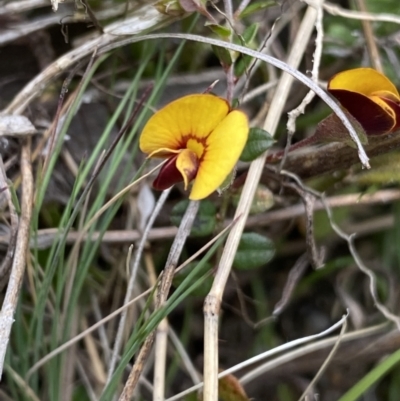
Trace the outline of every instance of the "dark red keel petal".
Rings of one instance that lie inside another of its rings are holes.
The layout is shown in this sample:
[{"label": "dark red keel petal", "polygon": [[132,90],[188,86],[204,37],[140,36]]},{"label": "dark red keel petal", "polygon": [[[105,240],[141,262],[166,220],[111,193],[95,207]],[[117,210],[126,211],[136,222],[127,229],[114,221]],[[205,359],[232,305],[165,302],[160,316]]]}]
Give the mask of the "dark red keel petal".
[{"label": "dark red keel petal", "polygon": [[163,190],[167,189],[175,184],[183,181],[182,175],[176,167],[176,161],[178,153],[170,158],[167,162],[160,170],[158,175],[153,183],[153,188],[157,190]]},{"label": "dark red keel petal", "polygon": [[[393,129],[395,122],[391,116],[379,105],[365,95],[341,89],[329,89],[329,91],[340,103],[361,125],[364,129],[367,135],[376,135],[388,133]],[[391,105],[388,100],[388,105]]]}]

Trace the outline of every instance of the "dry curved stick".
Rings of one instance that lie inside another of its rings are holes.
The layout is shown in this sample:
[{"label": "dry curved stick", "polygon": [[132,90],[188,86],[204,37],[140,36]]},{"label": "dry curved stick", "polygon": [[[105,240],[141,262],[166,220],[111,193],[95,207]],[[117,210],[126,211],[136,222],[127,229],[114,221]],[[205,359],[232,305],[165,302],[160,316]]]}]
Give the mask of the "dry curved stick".
[{"label": "dry curved stick", "polygon": [[31,141],[28,137],[22,146],[21,155],[22,197],[21,202],[21,214],[16,243],[10,278],[0,314],[0,379],[2,374],[11,328],[14,321],[14,316],[17,305],[20,290],[25,270],[27,251],[28,251],[30,227],[33,205],[33,178],[31,160]]},{"label": "dry curved stick", "polygon": [[[355,11],[343,8],[332,3],[326,2],[323,7],[328,12],[332,15],[339,16],[346,18],[359,20],[379,22],[388,22],[398,24],[400,24],[400,18],[398,15],[385,13],[378,13],[376,14],[367,12],[363,12]],[[306,0],[310,5],[316,2],[314,0]]]},{"label": "dry curved stick", "polygon": [[3,112],[6,114],[22,114],[24,110],[28,107],[32,100],[38,96],[46,86],[60,75],[78,62],[90,56],[96,48],[100,49],[108,45],[114,44],[117,48],[117,43],[126,41],[126,36],[116,33],[118,28],[126,26],[130,27],[130,35],[140,34],[143,30],[155,29],[176,19],[176,18],[159,13],[155,8],[150,5],[146,5],[137,11],[134,16],[122,22],[111,24],[103,35],[86,43],[78,48],[71,51],[58,59],[38,75],[23,88]]},{"label": "dry curved stick", "polygon": [[[400,200],[400,190],[392,189],[385,189],[369,194],[350,194],[334,196],[325,199],[330,208],[367,205],[384,204]],[[82,238],[80,238],[81,233],[77,231],[71,231],[67,234],[66,241],[67,244],[74,244],[79,238],[79,241],[97,241],[101,234],[103,243],[116,244],[128,244],[136,241],[140,239],[142,234],[137,230],[109,230],[104,233],[94,232],[90,235],[86,235]],[[295,218],[304,215],[304,204],[300,203],[294,205],[260,214],[249,216],[245,224],[246,227],[254,227],[265,226],[270,224]],[[54,241],[59,237],[60,231],[56,228],[38,230],[37,235],[31,242],[30,246],[39,249],[45,249],[51,246]],[[149,241],[158,241],[175,237],[178,229],[174,226],[158,227],[151,229],[148,238]],[[357,223],[358,231],[370,233],[371,224],[364,222]],[[392,220],[384,219],[383,223],[378,225],[376,229],[382,230],[391,225],[393,225]],[[7,245],[10,240],[9,235],[0,235],[0,245]],[[320,201],[316,201],[313,211],[323,210],[324,206]],[[231,222],[227,220],[225,226]],[[363,227],[366,223],[367,227]]]}]

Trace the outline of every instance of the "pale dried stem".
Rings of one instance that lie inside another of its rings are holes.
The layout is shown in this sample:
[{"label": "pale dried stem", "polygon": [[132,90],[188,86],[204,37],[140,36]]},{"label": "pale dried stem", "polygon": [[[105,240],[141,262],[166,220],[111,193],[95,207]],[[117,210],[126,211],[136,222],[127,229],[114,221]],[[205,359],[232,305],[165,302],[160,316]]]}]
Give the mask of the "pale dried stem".
[{"label": "pale dried stem", "polygon": [[[317,34],[315,42],[316,45],[313,57],[313,66],[311,74],[311,79],[318,85],[319,70],[323,47],[323,39],[324,35],[323,26],[323,0],[321,0],[319,5],[316,4],[317,15],[315,23],[316,32]],[[284,165],[296,128],[296,121],[299,116],[305,112],[305,109],[315,96],[315,91],[310,90],[304,98],[298,107],[288,113],[287,129],[288,133],[287,142],[283,158],[282,157],[281,166]]]},{"label": "pale dried stem", "polygon": [[[158,200],[156,205],[146,225],[145,229],[140,238],[132,265],[131,265],[128,285],[124,299],[124,304],[127,304],[131,300],[133,292],[137,274],[145,245],[148,240],[148,236],[157,216],[168,197],[171,189],[164,191]],[[120,351],[127,318],[127,311],[125,310],[121,315],[116,336],[111,359],[108,370],[107,383],[110,381],[115,368],[118,357]]]},{"label": "pale dried stem", "polygon": [[[371,13],[354,11],[346,9],[331,3],[325,2],[324,9],[332,15],[340,16],[346,18],[361,20],[383,22],[388,22],[398,24],[400,24],[400,19],[399,15],[382,13],[377,14]],[[310,5],[314,4],[317,0],[306,0]]]},{"label": "pale dried stem", "polygon": [[[232,264],[245,224],[255,192],[265,164],[266,153],[254,161],[251,165],[236,212],[236,216],[242,216],[229,235],[218,268],[214,282],[210,292],[206,298],[204,305],[205,326],[204,331],[204,401],[218,401],[218,319],[222,297]],[[308,7],[291,50],[287,63],[290,67],[297,68],[303,56],[318,14],[314,8]],[[274,135],[293,81],[293,77],[283,73],[279,82],[263,128]]]},{"label": "pale dried stem", "polygon": [[[330,208],[351,207],[366,205],[386,204],[400,200],[400,190],[392,189],[384,189],[371,194],[364,194],[358,193],[334,196],[326,198],[326,202]],[[304,214],[305,210],[303,203],[290,206],[261,214],[263,215],[249,216],[245,225],[247,228],[267,225],[272,223],[295,218]],[[141,238],[142,233],[137,230],[110,230],[103,233],[95,231],[90,236],[86,235],[79,239],[81,241],[97,241],[102,234],[102,242],[109,244],[123,244],[135,242]],[[38,230],[37,237],[32,239],[31,246],[40,249],[45,249],[51,246],[54,241],[59,237],[59,230],[56,228]],[[148,241],[161,241],[166,239],[175,237],[178,229],[174,226],[151,228],[148,237]],[[74,244],[80,236],[80,232],[76,231],[68,232],[66,239],[66,244]],[[0,236],[0,245],[7,245],[10,240],[9,235]],[[324,205],[318,200],[314,205],[313,211],[324,210]],[[227,220],[224,225],[228,225],[232,222]]]},{"label": "pale dried stem", "polygon": [[30,227],[33,205],[33,180],[31,160],[31,141],[28,137],[23,144],[21,151],[21,157],[20,162],[21,166],[22,186],[21,213],[17,236],[14,256],[12,264],[10,277],[0,315],[0,379],[3,371],[5,357],[9,341],[11,330],[18,301],[19,293],[24,275],[29,242]]},{"label": "pale dried stem", "polygon": [[230,25],[233,25],[233,13],[232,0],[224,0],[224,11],[227,19]]},{"label": "pale dried stem", "polygon": [[15,244],[17,236],[18,230],[19,218],[12,199],[11,192],[9,188],[9,182],[8,182],[5,169],[1,155],[0,156],[0,190],[6,199],[9,211],[10,217],[9,240],[8,238],[7,250],[4,256],[3,260],[0,265],[0,291],[3,289],[7,282],[10,272],[13,257],[15,250]]},{"label": "pale dried stem", "polygon": [[[191,201],[183,217],[177,234],[171,247],[161,279],[157,295],[156,310],[164,306],[168,296],[170,288],[177,264],[187,238],[189,236],[199,205],[199,201]],[[144,366],[144,364],[147,359],[154,341],[156,331],[153,331],[146,339],[139,352],[134,365],[123,388],[119,401],[129,401],[131,398],[138,382]]]},{"label": "pale dried stem", "polygon": [[[366,41],[367,48],[372,66],[379,72],[383,73],[383,69],[378,47],[375,39],[371,21],[366,20],[362,20],[362,25]],[[358,8],[361,12],[367,12],[367,8],[364,0],[355,0]]]},{"label": "pale dried stem", "polygon": [[242,0],[235,12],[234,15],[235,18],[239,18],[238,17],[244,10],[247,7],[251,0]]},{"label": "pale dried stem", "polygon": [[[262,369],[263,365],[259,366],[259,363],[276,355],[282,352],[291,350],[296,347],[306,344],[325,336],[331,333],[341,327],[347,318],[347,315],[327,329],[317,334],[300,338],[286,343],[271,349],[253,357],[219,373],[218,377],[219,379],[227,376],[233,374],[237,375],[237,372],[252,365],[258,366],[257,368],[245,375],[240,380],[241,384],[245,384],[260,375],[259,373]],[[362,338],[381,331],[387,325],[385,324],[351,333],[346,336],[346,340],[351,340],[357,338]],[[202,388],[205,383],[200,383],[186,390],[167,399],[166,401],[174,401],[185,398],[184,396]],[[314,350],[314,348],[319,349],[332,345],[332,338],[328,338],[308,346],[309,347]],[[289,360],[291,354],[296,352],[297,350],[286,353],[281,357],[285,357],[286,357],[285,362]],[[275,362],[272,360],[265,363],[267,364]],[[307,346],[303,346],[299,351],[306,348]],[[337,337],[334,337],[334,342],[336,341]],[[276,360],[282,358],[277,356]],[[311,352],[308,347],[307,352]]]},{"label": "pale dried stem", "polygon": [[[37,396],[35,392],[29,385],[25,379],[25,378],[22,377],[8,364],[5,365],[5,370],[8,376],[15,384],[18,387],[20,395],[21,393],[24,393],[25,397],[31,401],[41,401]],[[11,398],[5,397],[0,399],[7,401],[11,400]],[[0,397],[4,395],[0,393]]]},{"label": "pale dried stem", "polygon": [[347,329],[347,319],[345,319],[339,335],[332,349],[322,365],[303,393],[300,397],[298,401],[302,401],[306,396],[306,401],[307,401],[307,396],[311,389],[313,388],[324,372],[336,353],[343,337]]},{"label": "pale dried stem", "polygon": [[[155,341],[154,360],[153,389],[153,401],[164,401],[165,397],[165,386],[166,366],[167,354],[168,336],[169,328],[168,319],[164,318],[158,326],[156,330]],[[153,261],[151,260],[151,267],[154,271]],[[155,282],[151,284],[155,285]],[[149,265],[150,263],[145,263]]]},{"label": "pale dried stem", "polygon": [[[334,345],[338,341],[338,336],[334,336],[329,338],[314,342],[314,343],[306,345],[282,355],[281,355],[258,366],[256,368],[242,376],[240,379],[241,384],[245,385],[258,378],[286,363],[289,363],[299,358],[304,357],[308,358],[311,353]],[[358,340],[364,338],[374,335],[388,328],[388,324],[382,324],[346,334],[342,335],[342,343],[354,340]]]},{"label": "pale dried stem", "polygon": [[170,328],[168,333],[171,341],[175,347],[177,352],[182,360],[182,362],[188,374],[192,380],[195,385],[201,382],[201,378],[199,373],[195,367],[179,337],[174,331],[173,328]]}]

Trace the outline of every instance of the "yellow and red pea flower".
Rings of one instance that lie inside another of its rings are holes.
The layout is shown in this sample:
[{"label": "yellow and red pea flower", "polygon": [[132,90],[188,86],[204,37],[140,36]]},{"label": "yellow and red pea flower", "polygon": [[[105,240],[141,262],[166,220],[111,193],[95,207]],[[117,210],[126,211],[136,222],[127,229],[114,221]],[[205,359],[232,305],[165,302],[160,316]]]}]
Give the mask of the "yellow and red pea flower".
[{"label": "yellow and red pea flower", "polygon": [[240,110],[231,110],[228,100],[209,94],[195,94],[182,97],[168,104],[153,115],[145,125],[140,138],[140,149],[150,157],[167,158],[168,160],[161,168],[157,177],[153,183],[155,189],[164,190],[177,183],[183,181],[186,190],[192,180],[193,184],[189,197],[193,200],[198,200],[207,197],[221,185],[233,169],[240,156],[248,138],[249,127],[247,116]]},{"label": "yellow and red pea flower", "polygon": [[333,76],[328,83],[328,92],[334,96],[339,102],[361,125],[364,129],[367,135],[378,135],[393,132],[400,128],[400,95],[393,83],[387,77],[375,70],[370,68],[358,68],[341,72]]}]

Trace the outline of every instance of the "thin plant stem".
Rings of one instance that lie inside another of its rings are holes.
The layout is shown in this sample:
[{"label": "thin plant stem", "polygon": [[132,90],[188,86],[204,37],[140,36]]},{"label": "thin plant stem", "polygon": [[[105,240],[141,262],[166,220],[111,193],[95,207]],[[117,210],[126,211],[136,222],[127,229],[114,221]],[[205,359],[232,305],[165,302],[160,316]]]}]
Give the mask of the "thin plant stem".
[{"label": "thin plant stem", "polygon": [[[176,237],[171,247],[161,279],[157,297],[156,310],[160,308],[165,304],[179,258],[183,249],[183,247],[189,234],[199,207],[199,201],[191,201],[183,217]],[[153,331],[146,339],[140,350],[120,396],[118,401],[129,401],[131,398],[138,382],[144,366],[144,364],[148,357],[155,338],[156,331]]]},{"label": "thin plant stem", "polygon": [[31,159],[31,139],[27,138],[22,146],[20,164],[21,162],[22,189],[21,214],[16,241],[14,257],[12,263],[10,277],[7,288],[0,315],[0,380],[3,372],[5,357],[9,342],[12,324],[14,323],[14,316],[17,306],[20,290],[24,275],[28,250],[33,204],[33,179]]},{"label": "thin plant stem", "polygon": [[[232,264],[254,196],[255,192],[265,164],[266,153],[254,161],[251,165],[236,212],[236,216],[240,215],[241,219],[229,235],[224,249],[211,290],[205,300],[204,307],[204,396],[204,401],[218,401],[218,320],[222,297]],[[274,135],[294,78],[286,74],[282,74],[273,99],[263,128],[272,135]],[[317,11],[312,7],[308,7],[291,50],[287,63],[293,68],[297,68],[303,56],[317,17]]]},{"label": "thin plant stem", "polygon": [[[159,214],[170,193],[171,189],[164,190],[157,202],[152,213],[149,218],[144,231],[138,244],[130,271],[129,281],[124,300],[124,304],[128,303],[131,300],[138,270],[143,251],[147,241],[149,233],[154,224],[156,218]],[[121,314],[111,358],[110,363],[108,368],[107,383],[109,383],[114,372],[122,342],[123,335],[125,327],[127,315],[127,310],[124,310]]]}]

